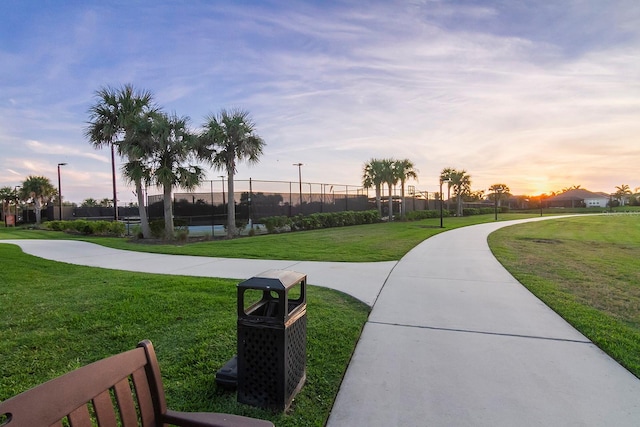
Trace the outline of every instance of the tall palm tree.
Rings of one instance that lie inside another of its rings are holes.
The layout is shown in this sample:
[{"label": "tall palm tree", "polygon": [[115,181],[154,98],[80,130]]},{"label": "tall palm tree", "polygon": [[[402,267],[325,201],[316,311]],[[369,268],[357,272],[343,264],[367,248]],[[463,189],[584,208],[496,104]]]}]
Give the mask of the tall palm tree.
[{"label": "tall palm tree", "polygon": [[630,195],[633,194],[631,190],[629,185],[625,184],[623,184],[619,186],[614,187],[616,188],[616,192],[614,194],[616,198],[620,203],[620,205],[624,206],[625,202],[625,198]]},{"label": "tall palm tree", "polygon": [[494,201],[497,207],[501,207],[501,201],[502,195],[510,195],[510,189],[506,184],[500,183],[497,184],[494,184],[490,186],[488,190],[491,192],[488,196],[489,200]]},{"label": "tall palm tree", "polygon": [[6,219],[7,215],[10,215],[11,205],[16,202],[17,196],[15,189],[7,186],[0,188],[0,200],[2,203],[2,218]]},{"label": "tall palm tree", "polygon": [[195,159],[195,137],[188,131],[188,117],[178,117],[174,114],[170,116],[155,111],[152,115],[150,134],[154,147],[154,152],[152,160],[152,182],[163,188],[165,238],[171,241],[174,237],[174,231],[172,201],[172,189],[177,186],[190,190],[200,184],[204,176],[201,167],[185,164],[190,160]]},{"label": "tall palm tree", "polygon": [[226,170],[228,186],[227,235],[230,239],[235,236],[235,210],[234,187],[234,176],[237,171],[237,162],[244,160],[250,164],[258,162],[265,145],[264,140],[256,133],[255,124],[247,111],[236,109],[229,111],[223,109],[216,115],[210,115],[205,118],[204,130],[200,135],[198,153],[201,159],[208,161],[216,170]]},{"label": "tall palm tree", "polygon": [[463,196],[469,193],[471,184],[470,175],[467,174],[465,170],[454,170],[450,175],[451,182],[451,186],[453,189],[455,197],[456,195],[457,211],[457,216],[462,216],[462,206]]},{"label": "tall palm tree", "polygon": [[96,149],[110,146],[112,153],[112,165],[114,196],[113,201],[117,219],[117,200],[115,186],[115,171],[113,151],[116,146],[119,155],[127,158],[129,163],[123,166],[124,176],[135,184],[143,237],[147,238],[151,236],[144,200],[143,182],[148,173],[140,168],[142,164],[141,160],[149,154],[132,135],[140,121],[144,119],[146,113],[157,110],[153,103],[153,97],[149,91],[135,91],[132,85],[128,84],[118,89],[107,87],[96,91],[96,103],[89,108],[90,121],[85,131],[85,135]]},{"label": "tall palm tree", "polygon": [[408,159],[404,159],[402,160],[398,160],[394,162],[394,167],[395,173],[400,182],[401,188],[401,199],[402,199],[400,216],[404,217],[406,212],[405,199],[405,183],[407,179],[417,179],[417,170],[412,162]]},{"label": "tall palm tree", "polygon": [[381,159],[381,174],[383,182],[387,184],[388,188],[388,193],[389,197],[388,199],[389,221],[393,221],[393,202],[392,191],[393,187],[398,181],[398,177],[395,170],[394,165],[395,161],[392,159]]},{"label": "tall palm tree", "polygon": [[369,162],[364,165],[363,172],[363,184],[364,188],[368,188],[375,187],[376,206],[380,217],[382,217],[381,194],[382,183],[384,183],[383,178],[383,165],[381,160],[372,158]]},{"label": "tall palm tree", "polygon": [[22,184],[22,187],[20,191],[20,198],[25,201],[31,201],[34,203],[34,207],[36,218],[36,223],[41,224],[41,211],[43,206],[50,202],[53,197],[57,195],[57,191],[48,178],[41,176],[34,176],[30,175]]}]

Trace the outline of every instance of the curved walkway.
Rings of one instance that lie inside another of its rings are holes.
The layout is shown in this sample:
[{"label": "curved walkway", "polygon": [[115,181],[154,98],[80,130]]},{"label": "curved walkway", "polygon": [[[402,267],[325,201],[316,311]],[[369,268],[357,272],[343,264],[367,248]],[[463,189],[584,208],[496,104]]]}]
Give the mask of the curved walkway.
[{"label": "curved walkway", "polygon": [[398,262],[372,263],[334,263],[228,259],[159,255],[115,250],[75,241],[38,241],[28,240],[0,241],[20,245],[25,252],[45,258],[77,264],[157,273],[237,278],[247,278],[270,268],[293,269],[307,274],[309,283],[341,290],[374,306],[345,376],[328,423],[328,427],[367,426],[542,426],[595,425],[637,426],[640,419],[640,381],[603,352],[519,284],[497,261],[490,252],[486,238],[491,231],[525,220],[485,224],[456,229],[435,236],[421,243]]}]

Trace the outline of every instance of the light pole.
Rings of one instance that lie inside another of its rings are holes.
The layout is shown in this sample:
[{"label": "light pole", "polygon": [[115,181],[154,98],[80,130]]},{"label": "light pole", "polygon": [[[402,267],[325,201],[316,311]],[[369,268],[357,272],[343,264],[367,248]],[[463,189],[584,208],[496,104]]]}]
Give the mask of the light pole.
[{"label": "light pole", "polygon": [[501,190],[500,189],[496,189],[494,195],[494,220],[497,221],[498,219],[498,205],[501,192]]},{"label": "light pole", "polygon": [[292,165],[295,166],[297,166],[299,171],[299,194],[300,200],[299,198],[300,207],[300,211],[302,208],[302,192],[301,173],[301,165],[302,167],[303,163],[296,163]]},{"label": "light pole", "polygon": [[62,220],[62,203],[61,182],[61,178],[60,167],[63,166],[67,165],[67,163],[58,163],[57,165],[58,185],[58,190],[59,196],[58,194],[59,202],[59,220]]},{"label": "light pole", "polygon": [[444,182],[450,182],[450,179],[442,179],[441,177],[440,182],[440,228],[444,228],[443,225],[443,197],[442,186]]}]

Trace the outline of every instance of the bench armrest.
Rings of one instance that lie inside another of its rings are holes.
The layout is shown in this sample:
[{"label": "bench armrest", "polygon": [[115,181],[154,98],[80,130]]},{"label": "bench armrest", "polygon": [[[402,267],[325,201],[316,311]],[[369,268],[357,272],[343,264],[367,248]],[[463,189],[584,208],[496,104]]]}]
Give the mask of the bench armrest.
[{"label": "bench armrest", "polygon": [[274,424],[269,421],[261,420],[237,415],[218,413],[192,412],[180,412],[168,410],[162,417],[161,422],[183,427],[274,427]]}]

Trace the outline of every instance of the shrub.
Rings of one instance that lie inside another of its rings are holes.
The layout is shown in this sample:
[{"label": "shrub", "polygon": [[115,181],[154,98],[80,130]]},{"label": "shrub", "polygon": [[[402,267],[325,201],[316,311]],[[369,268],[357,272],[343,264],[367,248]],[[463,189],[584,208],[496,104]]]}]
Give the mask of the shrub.
[{"label": "shrub", "polygon": [[125,232],[125,225],[119,222],[103,221],[91,221],[79,219],[80,220],[66,221],[50,221],[46,223],[45,227],[55,231],[62,231],[70,233],[80,233],[90,235],[105,235],[122,236]]},{"label": "shrub", "polygon": [[[413,221],[421,220],[431,218],[440,218],[440,210],[425,210],[423,211],[417,211],[407,212],[406,216],[408,220]],[[443,209],[443,217],[447,217],[450,216],[450,212]]]}]

